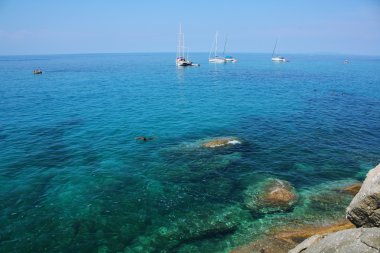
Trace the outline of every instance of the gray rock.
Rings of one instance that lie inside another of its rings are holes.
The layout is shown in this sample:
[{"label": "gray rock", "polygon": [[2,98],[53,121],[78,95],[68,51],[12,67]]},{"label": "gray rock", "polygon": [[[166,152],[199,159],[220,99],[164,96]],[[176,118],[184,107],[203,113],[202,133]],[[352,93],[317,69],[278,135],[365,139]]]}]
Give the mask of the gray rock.
[{"label": "gray rock", "polygon": [[368,172],[367,176],[360,190],[356,195],[352,201],[347,209],[347,218],[354,224],[358,227],[380,227],[380,163],[378,166]]},{"label": "gray rock", "polygon": [[299,244],[294,248],[287,253],[299,253],[303,252],[312,245],[318,242],[325,237],[322,235],[314,235],[303,241],[303,242]]},{"label": "gray rock", "polygon": [[311,237],[306,240],[300,244],[295,248],[289,251],[289,253],[380,253],[380,228],[357,228],[355,229],[350,229],[337,232],[326,235],[319,235]]}]

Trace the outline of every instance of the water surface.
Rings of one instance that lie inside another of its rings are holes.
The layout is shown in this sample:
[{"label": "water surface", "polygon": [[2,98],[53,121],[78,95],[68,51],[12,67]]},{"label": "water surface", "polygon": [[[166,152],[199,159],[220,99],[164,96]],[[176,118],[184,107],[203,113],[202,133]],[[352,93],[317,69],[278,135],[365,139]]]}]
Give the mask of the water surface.
[{"label": "water surface", "polygon": [[[380,162],[380,57],[350,56],[350,64],[344,64],[342,56],[289,55],[290,62],[285,64],[272,63],[268,54],[237,54],[238,63],[221,65],[207,64],[207,54],[193,54],[191,58],[202,66],[191,68],[175,68],[173,54],[101,54],[93,55],[1,56],[0,62],[0,252],[227,252],[237,246],[251,241],[272,228],[290,223],[324,221],[344,216],[344,209],[352,197],[336,194],[336,188],[363,179],[368,170]],[[293,211],[259,216],[246,209],[244,203],[244,190],[268,178],[288,180],[297,190],[301,199]],[[243,141],[240,145],[210,150],[201,147],[202,142],[217,137],[233,136]],[[154,137],[153,141],[144,143],[133,140],[140,135]],[[32,70],[39,67],[45,71],[42,75],[32,75]]]}]

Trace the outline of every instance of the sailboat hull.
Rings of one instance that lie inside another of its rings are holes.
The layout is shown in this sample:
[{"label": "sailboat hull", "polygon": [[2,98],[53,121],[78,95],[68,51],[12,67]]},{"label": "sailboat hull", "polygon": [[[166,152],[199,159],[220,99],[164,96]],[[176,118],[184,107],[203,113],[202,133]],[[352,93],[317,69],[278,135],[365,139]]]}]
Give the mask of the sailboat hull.
[{"label": "sailboat hull", "polygon": [[191,66],[192,64],[192,62],[184,60],[185,61],[178,61],[176,62],[177,66]]},{"label": "sailboat hull", "polygon": [[222,58],[210,58],[209,61],[211,63],[226,63],[226,59]]},{"label": "sailboat hull", "polygon": [[287,60],[283,57],[272,57],[272,61],[275,62],[286,62]]},{"label": "sailboat hull", "polygon": [[192,63],[191,61],[183,60],[177,60],[176,63],[176,65],[180,67],[193,66],[200,66],[200,64]]}]

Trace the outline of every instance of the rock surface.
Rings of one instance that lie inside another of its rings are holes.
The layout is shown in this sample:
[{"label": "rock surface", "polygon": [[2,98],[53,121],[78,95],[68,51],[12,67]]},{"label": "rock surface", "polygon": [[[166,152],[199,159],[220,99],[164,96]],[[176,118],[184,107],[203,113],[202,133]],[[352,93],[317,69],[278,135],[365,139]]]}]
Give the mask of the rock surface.
[{"label": "rock surface", "polygon": [[315,235],[302,242],[302,243],[298,245],[294,248],[291,250],[287,252],[290,253],[300,253],[305,252],[305,250],[312,246],[312,245],[317,243],[322,239],[325,237],[322,235],[316,234],[318,235]]},{"label": "rock surface", "polygon": [[289,253],[333,253],[378,253],[380,249],[380,228],[357,228],[355,229],[349,229],[326,235],[319,235],[311,237],[300,244],[295,248],[289,251]]},{"label": "rock surface", "polygon": [[274,238],[264,238],[259,240],[258,240],[249,244],[235,249],[230,252],[231,253],[285,253],[289,251],[287,250],[293,247],[294,247],[294,243],[291,243]]},{"label": "rock surface", "polygon": [[358,227],[380,227],[380,163],[378,166],[368,172],[367,176],[360,190],[351,202],[347,210],[347,218]]},{"label": "rock surface", "polygon": [[345,219],[344,221],[338,222],[337,223],[326,226],[304,226],[300,228],[294,229],[290,229],[276,233],[275,237],[282,240],[295,243],[299,243],[307,238],[308,238],[315,235],[321,235],[335,232],[347,229],[354,228],[354,225]]},{"label": "rock surface", "polygon": [[298,199],[298,197],[293,186],[289,182],[277,179],[270,178],[259,184],[253,185],[249,187],[244,193],[244,201],[247,208],[258,213],[262,213],[263,214],[268,213],[289,211],[296,203]]},{"label": "rock surface", "polygon": [[[293,248],[299,243],[307,238],[316,234],[315,238],[319,238],[321,235],[346,229],[354,227],[354,225],[346,220],[337,223],[326,226],[303,226],[295,228],[295,229],[287,227],[285,228],[279,228],[279,230],[274,231],[269,235],[261,239],[235,249],[230,253],[263,253],[261,252],[270,253],[285,253],[289,250]],[[299,247],[305,248],[305,244]],[[297,249],[299,248],[297,245]]]},{"label": "rock surface", "polygon": [[207,148],[214,148],[226,146],[231,145],[240,144],[241,142],[236,138],[228,137],[224,137],[226,138],[219,138],[208,141],[202,144],[202,147]]},{"label": "rock surface", "polygon": [[362,184],[363,183],[357,183],[346,187],[342,189],[342,191],[350,194],[354,196],[360,191]]}]

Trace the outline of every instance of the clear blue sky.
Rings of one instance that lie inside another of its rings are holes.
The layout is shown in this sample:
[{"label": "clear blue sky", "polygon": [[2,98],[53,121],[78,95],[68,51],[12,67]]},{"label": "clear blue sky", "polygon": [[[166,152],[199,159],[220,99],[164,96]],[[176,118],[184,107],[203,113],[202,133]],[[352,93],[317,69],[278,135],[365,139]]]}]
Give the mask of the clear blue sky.
[{"label": "clear blue sky", "polygon": [[263,1],[253,0],[174,0],[111,0],[107,1],[87,0],[66,0],[62,1],[46,0],[0,0],[0,55],[21,54],[86,53],[145,52],[175,52],[179,22],[183,25],[187,44],[193,52],[209,51],[215,31],[219,32],[224,37],[227,33],[229,37],[229,52],[270,52],[277,36],[279,40],[279,53],[331,53],[380,55],[380,0],[267,0]]}]

